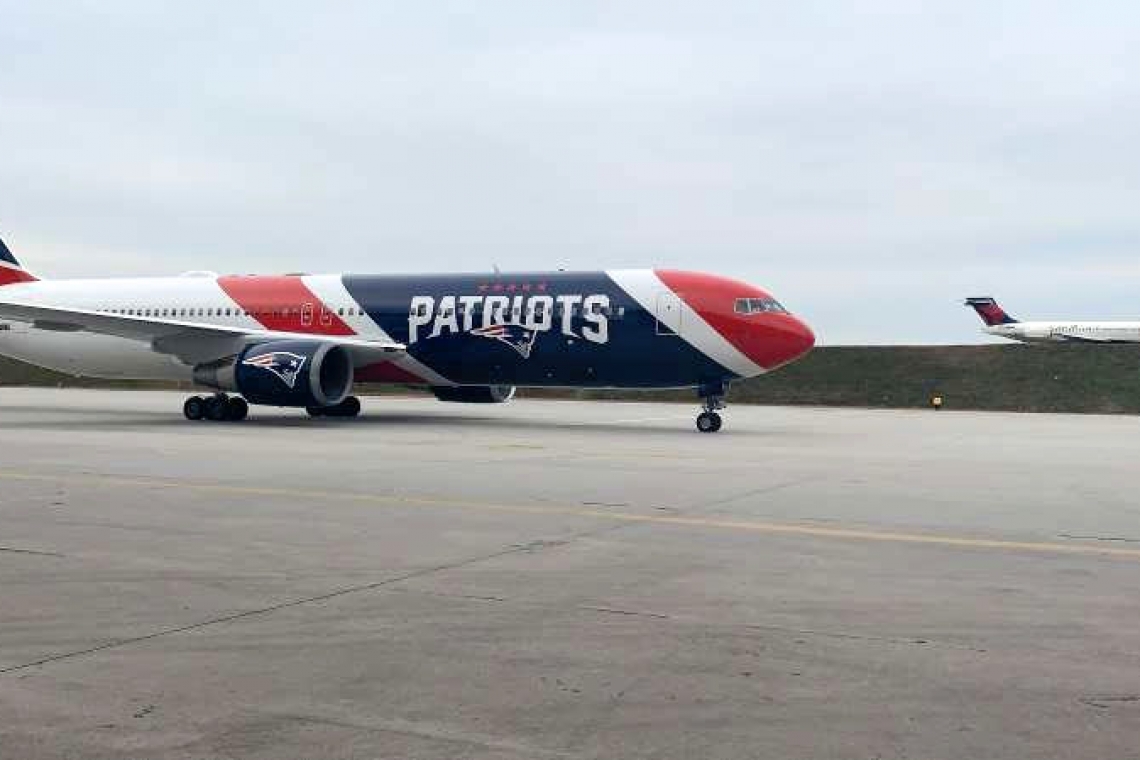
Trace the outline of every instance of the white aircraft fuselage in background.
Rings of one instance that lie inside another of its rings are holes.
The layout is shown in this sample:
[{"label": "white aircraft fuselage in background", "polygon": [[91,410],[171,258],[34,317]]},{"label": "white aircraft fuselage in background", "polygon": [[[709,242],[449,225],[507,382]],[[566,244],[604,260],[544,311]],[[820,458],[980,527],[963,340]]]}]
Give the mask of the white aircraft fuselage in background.
[{"label": "white aircraft fuselage in background", "polygon": [[1140,321],[1041,321],[1023,322],[1010,317],[991,297],[969,298],[965,305],[972,307],[985,323],[984,333],[997,337],[1028,343],[1072,343],[1121,344],[1140,343]]}]

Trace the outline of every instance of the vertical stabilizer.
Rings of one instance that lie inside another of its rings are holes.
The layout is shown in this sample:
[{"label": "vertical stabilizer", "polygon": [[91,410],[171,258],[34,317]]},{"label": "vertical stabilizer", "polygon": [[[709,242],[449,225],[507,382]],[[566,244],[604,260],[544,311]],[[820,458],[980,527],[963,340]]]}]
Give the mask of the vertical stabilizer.
[{"label": "vertical stabilizer", "polygon": [[37,281],[36,277],[27,272],[23,268],[7,246],[0,239],[0,286],[16,283]]},{"label": "vertical stabilizer", "polygon": [[978,314],[986,325],[990,327],[1009,324],[1015,324],[1019,321],[1007,314],[994,298],[990,297],[967,298],[966,305],[972,307]]}]

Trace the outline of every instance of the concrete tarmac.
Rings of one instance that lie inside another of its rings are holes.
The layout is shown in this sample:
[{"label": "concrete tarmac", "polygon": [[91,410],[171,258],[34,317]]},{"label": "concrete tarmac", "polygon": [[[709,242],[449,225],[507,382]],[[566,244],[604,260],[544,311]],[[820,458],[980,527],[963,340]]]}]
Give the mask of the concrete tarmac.
[{"label": "concrete tarmac", "polygon": [[732,407],[718,435],[693,432],[695,406],[523,401],[504,406],[460,406],[407,398],[367,398],[362,420],[311,420],[297,412],[257,409],[245,424],[185,422],[178,394],[0,389],[0,758],[264,759],[783,758],[1140,758],[1140,511],[1135,479],[1140,423],[1136,418]]}]

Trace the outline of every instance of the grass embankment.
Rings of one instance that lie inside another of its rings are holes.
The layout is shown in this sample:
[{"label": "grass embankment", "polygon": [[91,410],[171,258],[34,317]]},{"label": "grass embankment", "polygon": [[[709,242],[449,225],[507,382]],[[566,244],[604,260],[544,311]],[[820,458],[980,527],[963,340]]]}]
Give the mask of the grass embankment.
[{"label": "grass embankment", "polygon": [[[1048,412],[1140,413],[1140,346],[999,346],[831,348],[820,348],[800,362],[772,375],[734,384],[729,401],[737,403],[911,408],[928,407],[932,395],[943,395],[947,409],[968,409]],[[0,385],[30,385],[71,387],[172,388],[172,384],[98,381],[72,378],[0,358]],[[528,391],[526,395],[543,397],[694,400],[693,392]]]},{"label": "grass embankment", "polygon": [[[1140,413],[1140,346],[1045,346],[997,345],[989,346],[885,347],[820,348],[798,363],[770,375],[733,384],[729,403],[907,408],[928,407],[934,394],[944,396],[945,408],[1008,411],[1102,413]],[[626,392],[569,392],[574,398],[617,398],[640,397]],[[640,394],[645,397],[693,400],[691,392]]]}]

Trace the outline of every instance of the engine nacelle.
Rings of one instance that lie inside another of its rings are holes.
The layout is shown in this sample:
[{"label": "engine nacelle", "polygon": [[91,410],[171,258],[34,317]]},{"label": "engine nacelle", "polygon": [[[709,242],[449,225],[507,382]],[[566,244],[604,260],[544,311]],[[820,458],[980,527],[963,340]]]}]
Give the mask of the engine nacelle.
[{"label": "engine nacelle", "polygon": [[236,356],[222,361],[195,367],[194,382],[221,390],[240,393],[249,403],[285,407],[327,407],[337,405],[348,396],[352,386],[354,371],[352,357],[343,346],[313,340],[283,340],[250,346]]},{"label": "engine nacelle", "polygon": [[431,390],[439,401],[461,403],[504,403],[509,401],[514,397],[516,390],[515,386],[499,385],[493,386],[459,386],[455,387],[441,386],[433,386]]}]

